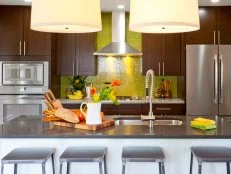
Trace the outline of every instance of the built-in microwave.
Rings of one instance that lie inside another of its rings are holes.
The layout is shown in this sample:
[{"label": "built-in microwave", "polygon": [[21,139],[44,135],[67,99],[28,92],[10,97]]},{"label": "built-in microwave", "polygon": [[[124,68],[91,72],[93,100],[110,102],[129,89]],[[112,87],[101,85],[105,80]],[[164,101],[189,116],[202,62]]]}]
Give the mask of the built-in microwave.
[{"label": "built-in microwave", "polygon": [[49,73],[49,67],[48,62],[44,61],[1,61],[0,64],[0,94],[4,93],[17,94],[33,94],[42,93],[46,90],[48,89]]}]

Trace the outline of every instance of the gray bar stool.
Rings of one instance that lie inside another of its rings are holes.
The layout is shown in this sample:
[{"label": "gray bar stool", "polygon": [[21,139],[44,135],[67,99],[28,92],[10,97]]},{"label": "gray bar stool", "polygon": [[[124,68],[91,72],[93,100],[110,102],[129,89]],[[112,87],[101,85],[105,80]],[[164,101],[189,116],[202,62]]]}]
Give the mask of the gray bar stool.
[{"label": "gray bar stool", "polygon": [[53,148],[18,148],[14,149],[4,157],[2,158],[1,163],[1,174],[3,174],[4,170],[4,164],[14,164],[14,174],[17,174],[17,170],[18,164],[31,164],[38,163],[42,165],[42,174],[46,174],[45,165],[45,164],[50,157],[51,157],[52,162],[52,166],[53,174],[55,174],[54,163],[54,156],[53,156],[55,149]]},{"label": "gray bar stool", "polygon": [[190,174],[192,174],[193,160],[193,156],[195,157],[198,162],[199,167],[198,168],[198,174],[201,174],[202,172],[202,162],[214,163],[215,162],[222,162],[226,163],[227,170],[227,174],[230,174],[230,170],[231,154],[231,148],[226,147],[208,146],[194,146],[196,147],[191,147],[191,152],[190,169]]},{"label": "gray bar stool", "polygon": [[71,173],[70,172],[70,163],[75,162],[95,162],[99,163],[99,173],[102,174],[103,174],[103,170],[102,163],[104,163],[104,174],[108,173],[107,172],[106,165],[106,147],[68,147],[63,153],[60,157],[60,165],[59,174],[62,174],[62,167],[64,162],[68,163],[67,164],[67,174]]},{"label": "gray bar stool", "polygon": [[145,146],[137,147],[133,146],[135,147],[123,147],[122,152],[122,166],[123,164],[122,170],[122,174],[125,174],[125,169],[127,161],[128,162],[158,162],[159,164],[159,174],[165,174],[165,170],[164,161],[165,159],[163,151],[161,147],[155,147]]}]

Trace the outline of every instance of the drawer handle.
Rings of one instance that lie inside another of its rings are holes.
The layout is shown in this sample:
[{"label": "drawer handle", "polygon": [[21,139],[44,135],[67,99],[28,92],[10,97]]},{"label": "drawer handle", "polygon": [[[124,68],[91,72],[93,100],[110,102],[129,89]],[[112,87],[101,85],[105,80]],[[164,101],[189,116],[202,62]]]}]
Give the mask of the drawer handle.
[{"label": "drawer handle", "polygon": [[173,109],[169,108],[156,108],[156,110],[165,111],[169,111]]}]

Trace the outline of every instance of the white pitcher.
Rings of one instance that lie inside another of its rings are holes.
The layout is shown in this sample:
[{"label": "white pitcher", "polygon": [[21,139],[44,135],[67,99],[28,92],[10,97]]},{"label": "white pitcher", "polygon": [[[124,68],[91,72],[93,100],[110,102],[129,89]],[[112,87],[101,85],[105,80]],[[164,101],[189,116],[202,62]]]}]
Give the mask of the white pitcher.
[{"label": "white pitcher", "polygon": [[[102,124],[101,111],[101,102],[95,103],[85,103],[85,102],[80,105],[80,110],[82,114],[86,116],[86,124],[91,125],[95,125]],[[87,113],[86,115],[83,111],[83,105],[87,105]]]}]

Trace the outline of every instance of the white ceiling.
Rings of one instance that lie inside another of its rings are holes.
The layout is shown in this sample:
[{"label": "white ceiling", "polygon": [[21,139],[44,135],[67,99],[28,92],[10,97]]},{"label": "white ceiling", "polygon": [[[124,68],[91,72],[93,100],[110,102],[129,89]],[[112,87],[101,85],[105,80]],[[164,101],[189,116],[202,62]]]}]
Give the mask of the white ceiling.
[{"label": "white ceiling", "polygon": [[[128,11],[129,11],[129,5],[130,0],[101,0],[101,7],[102,11],[118,11],[117,6],[118,5],[125,5],[125,10]],[[213,2],[212,4],[210,0],[199,0],[200,7],[201,6],[231,6],[231,0],[220,0],[220,2],[215,4]],[[23,1],[25,0],[0,0],[0,5],[29,5],[31,4]]]}]

